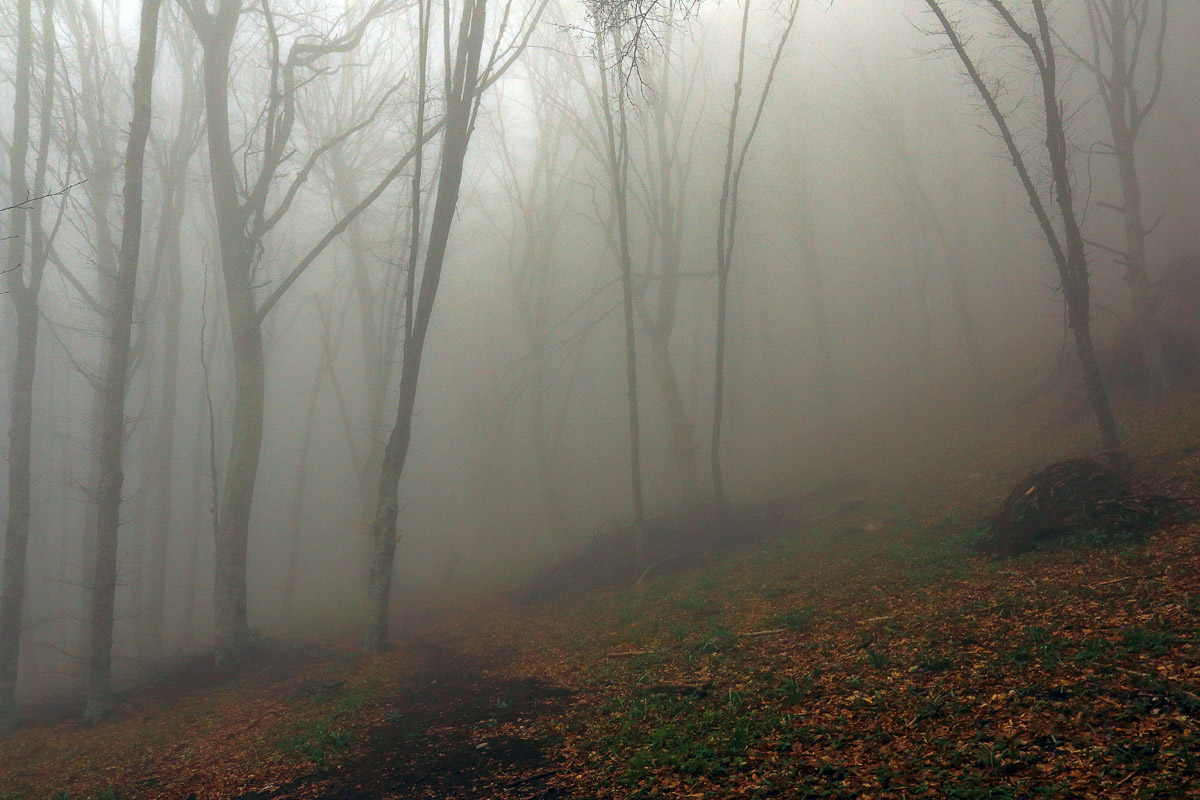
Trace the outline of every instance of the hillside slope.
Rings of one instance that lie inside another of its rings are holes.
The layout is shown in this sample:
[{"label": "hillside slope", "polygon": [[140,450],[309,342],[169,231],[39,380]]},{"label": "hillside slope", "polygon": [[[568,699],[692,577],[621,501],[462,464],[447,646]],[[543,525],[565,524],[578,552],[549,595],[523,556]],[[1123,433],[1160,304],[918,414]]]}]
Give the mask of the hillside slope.
[{"label": "hillside slope", "polygon": [[[799,500],[777,534],[675,574],[652,570],[635,583],[530,603],[490,595],[412,623],[395,651],[369,661],[355,657],[352,642],[276,649],[253,670],[233,676],[181,674],[189,683],[131,693],[116,717],[89,731],[72,721],[25,726],[0,743],[0,797],[248,798],[1005,797],[1189,797],[1200,789],[1200,524],[1175,523],[1140,545],[1111,548],[1063,548],[1005,561],[983,560],[967,547],[980,520],[1028,466],[1079,449],[1090,432],[1035,410],[940,450],[892,443],[911,457],[903,468],[870,472],[851,503],[830,496],[825,512]],[[1140,473],[1178,496],[1200,495],[1200,414],[1191,394],[1180,392],[1158,408],[1126,407],[1126,418],[1140,420],[1127,433]]]}]

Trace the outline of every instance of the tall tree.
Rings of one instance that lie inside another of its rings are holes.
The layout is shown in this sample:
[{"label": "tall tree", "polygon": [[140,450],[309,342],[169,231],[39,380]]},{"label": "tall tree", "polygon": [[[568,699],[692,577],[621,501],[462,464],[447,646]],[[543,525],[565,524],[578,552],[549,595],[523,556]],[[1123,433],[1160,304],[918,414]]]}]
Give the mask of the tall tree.
[{"label": "tall tree", "polygon": [[[1151,393],[1157,396],[1171,385],[1173,377],[1164,354],[1161,332],[1154,327],[1152,286],[1149,274],[1147,241],[1152,229],[1147,229],[1144,217],[1143,195],[1137,160],[1137,142],[1144,123],[1154,109],[1161,94],[1165,70],[1164,50],[1168,24],[1168,0],[1085,0],[1092,43],[1091,58],[1073,53],[1094,75],[1108,120],[1112,138],[1106,147],[1117,163],[1122,202],[1119,208],[1124,224],[1125,245],[1123,250],[1100,246],[1123,262],[1146,381]],[[1138,83],[1151,43],[1153,47],[1149,94],[1143,100]]]},{"label": "tall tree", "polygon": [[21,268],[25,260],[28,192],[27,160],[30,143],[31,84],[33,37],[31,0],[18,0],[18,15],[13,133],[9,148],[10,218],[6,262],[8,292],[16,311],[17,345],[10,390],[11,417],[9,437],[9,508],[6,528],[2,594],[0,598],[0,727],[10,727],[15,720],[17,674],[25,590],[26,565],[31,509],[30,491],[33,390],[38,321],[37,296],[40,275],[27,275]]},{"label": "tall tree", "polygon": [[96,490],[98,521],[92,597],[85,719],[94,723],[110,712],[112,699],[112,637],[117,579],[117,556],[123,481],[123,447],[126,436],[125,407],[142,228],[144,160],[151,122],[152,88],[161,0],[142,0],[139,43],[133,78],[133,116],[126,150],[123,221],[119,263],[109,329],[108,362],[104,377],[99,486]]},{"label": "tall tree", "polygon": [[[638,385],[633,272],[629,210],[630,145],[626,91],[629,85],[626,71],[631,67],[620,60],[624,50],[620,26],[613,26],[601,31],[597,47],[600,75],[599,107],[604,124],[603,133],[604,162],[610,189],[615,219],[616,252],[620,276],[625,342],[625,356],[631,480],[634,511],[634,536],[637,560],[640,564],[644,559],[644,525],[645,519],[641,462],[641,433]],[[606,56],[606,37],[611,39],[613,56],[611,64]]]},{"label": "tall tree", "polygon": [[1059,96],[1059,77],[1054,38],[1044,0],[1030,0],[1034,28],[1026,29],[1003,0],[986,0],[1005,30],[1017,38],[1028,52],[1040,87],[1040,106],[1045,135],[1045,155],[1049,164],[1054,198],[1059,212],[1061,231],[1057,228],[1043,200],[1008,118],[998,104],[995,91],[979,70],[967,47],[967,40],[947,14],[942,0],[925,0],[995,123],[1051,251],[1057,269],[1066,306],[1068,324],[1073,334],[1089,401],[1095,415],[1104,449],[1120,461],[1120,439],[1107,392],[1099,369],[1091,333],[1090,284],[1086,247],[1075,204],[1065,112]]},{"label": "tall tree", "polygon": [[[27,555],[32,513],[33,435],[34,390],[39,328],[39,295],[46,266],[56,236],[61,227],[65,205],[59,206],[57,219],[48,227],[44,217],[50,154],[53,142],[55,108],[58,83],[54,0],[45,2],[41,19],[41,92],[38,109],[38,134],[31,185],[27,171],[31,141],[32,85],[34,62],[32,0],[18,0],[17,15],[13,132],[9,145],[9,174],[10,196],[8,241],[4,266],[8,294],[15,311],[15,351],[11,366],[8,468],[8,510],[3,567],[0,576],[0,731],[14,724],[16,713],[16,692],[26,594]],[[64,179],[69,182],[70,160],[68,156]],[[66,193],[66,185],[57,194]]]},{"label": "tall tree", "polygon": [[[694,56],[689,64],[676,52],[674,30],[669,26],[663,36],[663,48],[654,69],[643,69],[642,76],[650,100],[646,123],[636,127],[644,154],[640,168],[634,170],[641,188],[640,201],[645,218],[648,254],[647,273],[642,290],[636,293],[636,306],[649,343],[649,367],[664,404],[668,422],[668,454],[675,467],[684,501],[694,500],[700,491],[695,427],[690,418],[671,350],[682,286],[686,277],[711,277],[707,274],[683,271],[684,246],[694,140],[698,121],[704,115],[691,113],[701,60]],[[686,78],[676,79],[675,73],[687,70]]]},{"label": "tall tree", "polygon": [[[233,356],[235,397],[230,447],[218,510],[215,573],[216,660],[221,664],[241,660],[250,642],[247,602],[247,553],[251,511],[258,474],[263,431],[265,376],[262,327],[271,310],[308,267],[399,175],[411,154],[405,155],[372,191],[334,224],[262,301],[256,295],[256,275],[266,235],[284,219],[319,158],[338,142],[371,124],[379,110],[315,149],[295,173],[280,198],[273,203],[274,188],[292,152],[302,83],[323,73],[321,60],[355,50],[371,23],[392,9],[391,0],[375,0],[338,34],[296,36],[284,53],[269,1],[262,4],[266,33],[264,43],[270,66],[269,90],[250,134],[255,141],[239,159],[234,139],[239,126],[230,116],[234,45],[246,0],[219,0],[211,11],[205,0],[180,0],[203,50],[203,68],[209,171]],[[238,170],[239,160],[252,172]]]},{"label": "tall tree", "polygon": [[[63,0],[65,31],[70,35],[79,87],[68,95],[75,115],[80,119],[78,158],[85,181],[82,188],[86,199],[86,217],[75,224],[88,241],[91,270],[73,260],[58,257],[54,264],[101,326],[113,305],[114,278],[118,270],[119,255],[112,209],[118,160],[116,133],[121,129],[114,117],[124,105],[116,85],[121,71],[116,60],[121,51],[98,16],[95,4],[82,0]],[[82,522],[80,624],[77,657],[86,666],[91,645],[90,625],[92,602],[92,583],[99,510],[93,497],[86,497]],[[87,487],[97,486],[101,477],[100,457],[103,426],[103,395],[97,375],[102,370],[85,358],[79,358],[77,367],[92,387],[87,449],[88,465]],[[97,337],[100,353],[99,364],[106,363],[108,342],[104,336]]]},{"label": "tall tree", "polygon": [[[386,645],[399,507],[399,482],[407,459],[413,432],[413,419],[420,369],[461,189],[465,161],[483,93],[500,78],[523,52],[547,4],[541,0],[520,19],[512,15],[511,3],[503,9],[502,20],[517,20],[514,38],[505,50],[498,36],[487,61],[482,60],[487,20],[486,0],[464,0],[452,49],[450,43],[452,25],[448,5],[444,5],[443,84],[445,111],[441,121],[442,145],[438,163],[436,190],[419,282],[417,276],[420,230],[421,156],[418,152],[413,173],[413,202],[409,251],[409,274],[398,403],[395,420],[385,445],[372,532],[372,550],[368,587],[368,604],[364,647],[367,653],[376,653]],[[419,149],[434,127],[427,129],[419,123],[417,141]],[[421,46],[421,73],[425,72],[428,43]],[[422,39],[428,39],[430,28],[422,27]],[[425,104],[424,92],[419,94],[418,103]],[[418,113],[423,121],[424,111],[419,107]]]},{"label": "tall tree", "polygon": [[173,519],[171,499],[173,483],[180,362],[180,337],[183,324],[183,225],[189,201],[188,168],[202,140],[201,129],[203,98],[195,71],[194,42],[181,27],[177,8],[171,3],[163,12],[164,38],[178,68],[180,84],[178,115],[171,138],[154,141],[152,152],[161,189],[162,205],[152,262],[155,282],[164,284],[160,326],[162,359],[161,392],[149,457],[151,465],[147,519],[149,538],[147,550],[146,643],[151,661],[162,657],[165,634],[167,586],[167,554]]},{"label": "tall tree", "polygon": [[768,72],[763,82],[752,119],[745,133],[739,138],[739,129],[747,47],[747,37],[750,25],[750,1],[744,0],[738,51],[738,64],[728,125],[723,176],[718,209],[717,260],[716,344],[713,411],[711,434],[710,465],[716,501],[723,518],[728,507],[721,457],[721,438],[724,415],[727,336],[728,291],[736,238],[740,184],[749,151],[759,127],[781,58],[795,23],[799,9],[799,0],[791,0],[787,11],[786,26],[776,45]]},{"label": "tall tree", "polygon": [[497,116],[499,145],[505,170],[503,175],[507,201],[514,210],[508,242],[506,268],[518,319],[528,351],[521,361],[526,367],[518,380],[529,399],[527,440],[533,451],[539,500],[548,525],[561,542],[572,527],[563,503],[557,473],[557,436],[551,408],[552,373],[554,358],[552,331],[561,270],[556,258],[565,216],[566,185],[576,157],[566,148],[566,122],[553,108],[548,97],[550,79],[528,59],[526,63],[530,76],[530,90],[535,111],[536,148],[531,167],[521,163],[513,152],[503,114]]}]

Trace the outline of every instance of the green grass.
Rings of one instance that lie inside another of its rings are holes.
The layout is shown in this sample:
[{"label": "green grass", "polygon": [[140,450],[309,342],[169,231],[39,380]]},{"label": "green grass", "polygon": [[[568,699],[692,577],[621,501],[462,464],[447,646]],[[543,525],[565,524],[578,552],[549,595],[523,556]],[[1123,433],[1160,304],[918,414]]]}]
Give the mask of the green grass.
[{"label": "green grass", "polygon": [[298,731],[279,742],[278,748],[286,754],[307,759],[320,771],[325,771],[338,763],[347,753],[354,739],[353,732],[328,720],[320,720]]},{"label": "green grass", "polygon": [[774,615],[766,624],[771,628],[783,628],[795,631],[804,631],[812,628],[815,611],[812,607],[802,607]]}]

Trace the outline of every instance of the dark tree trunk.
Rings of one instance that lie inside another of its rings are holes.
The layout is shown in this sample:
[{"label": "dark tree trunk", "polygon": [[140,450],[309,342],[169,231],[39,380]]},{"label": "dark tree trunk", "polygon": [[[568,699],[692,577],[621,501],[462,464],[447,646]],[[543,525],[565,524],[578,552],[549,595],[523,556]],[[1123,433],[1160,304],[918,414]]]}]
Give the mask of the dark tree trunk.
[{"label": "dark tree trunk", "polygon": [[6,264],[8,289],[16,314],[16,350],[11,381],[8,482],[8,517],[5,532],[5,550],[0,597],[0,731],[9,728],[15,720],[18,667],[25,592],[26,564],[31,512],[31,468],[32,402],[38,327],[37,297],[27,282],[22,267],[26,250],[27,210],[21,206],[28,198],[26,168],[30,131],[30,89],[32,66],[32,19],[31,0],[18,0],[17,55],[14,83],[15,97],[13,134],[9,149],[9,176],[13,208],[9,227]]},{"label": "dark tree trunk", "polygon": [[86,720],[96,722],[111,710],[111,656],[117,572],[117,552],[123,480],[123,449],[126,433],[124,410],[127,389],[142,223],[142,199],[145,150],[151,124],[151,100],[160,0],[143,0],[140,25],[140,39],[133,79],[133,114],[125,160],[124,213],[121,247],[109,336],[109,356],[103,387],[103,409],[100,458],[100,480],[97,489],[98,521],[89,632],[90,640],[86,686],[87,695]]},{"label": "dark tree trunk", "polygon": [[412,422],[423,350],[428,332],[461,186],[464,163],[472,131],[479,84],[479,72],[486,17],[486,0],[469,0],[464,6],[459,31],[454,73],[451,81],[438,178],[437,192],[420,286],[405,342],[396,420],[385,447],[372,538],[373,546],[368,587],[368,615],[364,649],[368,653],[378,653],[387,643],[388,617],[396,543],[399,487],[412,436]]},{"label": "dark tree trunk", "polygon": [[1075,209],[1065,122],[1058,96],[1057,65],[1052,34],[1044,0],[1031,0],[1037,25],[1037,31],[1028,31],[1021,27],[1003,0],[987,0],[1000,21],[1028,49],[1040,81],[1045,127],[1045,149],[1054,186],[1054,199],[1062,220],[1062,233],[1057,230],[1032,178],[1024,155],[992,90],[977,68],[956,25],[950,21],[939,0],[924,0],[938,21],[997,126],[1003,141],[1054,258],[1066,306],[1068,323],[1075,339],[1088,397],[1094,413],[1103,446],[1115,462],[1122,462],[1118,429],[1097,362],[1091,335],[1089,271],[1084,240]]}]

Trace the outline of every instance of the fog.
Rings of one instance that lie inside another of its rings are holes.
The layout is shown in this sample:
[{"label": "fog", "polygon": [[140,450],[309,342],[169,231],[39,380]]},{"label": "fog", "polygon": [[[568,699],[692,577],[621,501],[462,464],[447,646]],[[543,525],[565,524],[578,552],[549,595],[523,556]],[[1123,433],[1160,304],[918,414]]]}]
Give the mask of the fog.
[{"label": "fog", "polygon": [[[743,5],[706,1],[692,5],[487,3],[477,84],[472,92],[467,10],[412,2],[180,2],[161,8],[124,419],[112,669],[117,688],[142,680],[162,661],[213,650],[235,657],[244,637],[360,637],[370,618],[381,567],[394,577],[381,602],[393,635],[413,613],[480,593],[514,588],[610,528],[638,528],[632,482],[626,322],[632,323],[644,518],[720,501],[733,505],[790,497],[881,467],[882,440],[899,427],[937,438],[937,424],[986,427],[1008,402],[1057,380],[1047,391],[1083,394],[1055,258],[993,119],[925,0],[823,0],[776,4],[752,4],[741,60]],[[33,394],[27,576],[20,620],[17,695],[20,704],[79,697],[94,604],[102,394],[113,339],[140,5],[129,0],[19,0],[0,9],[0,137],[11,154],[19,125],[21,9],[30,9],[29,133],[18,182],[6,158],[3,222],[10,290],[0,302],[6,383],[17,374],[19,327],[11,285],[42,263]],[[1161,90],[1154,94],[1156,21],[1147,26],[1133,103],[1155,98],[1135,143],[1151,284],[1200,253],[1200,4],[1172,2],[1162,48]],[[1085,61],[1094,53],[1085,0],[1048,4],[1077,214],[1086,242],[1093,334],[1101,350],[1138,324],[1124,265],[1127,225],[1109,118]],[[997,99],[1055,225],[1060,225],[1039,75],[1026,49],[983,3],[943,1]],[[763,101],[740,171],[728,282],[720,497],[710,477],[722,208],[729,153],[734,168]],[[405,358],[419,358],[408,452],[400,456],[394,563],[387,552],[385,446],[403,412]],[[244,626],[218,608],[220,563],[243,500],[247,507]],[[254,318],[262,341],[261,449],[253,446],[239,402],[252,404],[253,358],[238,355]],[[206,87],[227,98],[229,163],[222,166]],[[227,93],[212,81],[222,18],[232,19]],[[737,130],[729,130],[739,61],[745,62]],[[248,484],[231,483],[251,449],[259,460]],[[1034,28],[1033,2],[1011,0],[1019,21]],[[462,147],[461,187],[448,185],[454,147]],[[444,264],[429,272],[440,230],[448,237]],[[411,344],[427,294],[429,335]],[[0,400],[0,420],[17,417],[11,389]],[[4,603],[21,603],[6,582]]]}]

